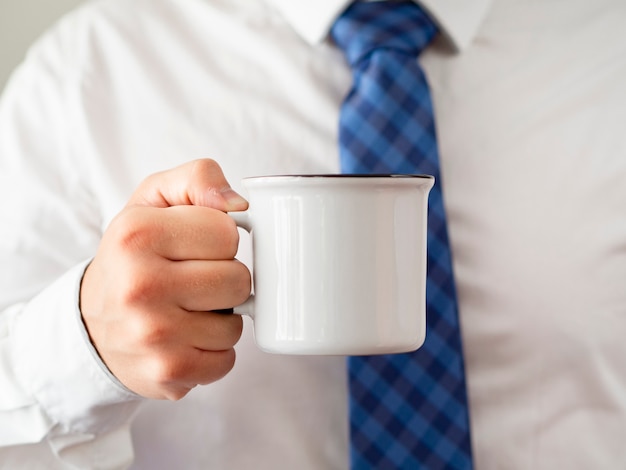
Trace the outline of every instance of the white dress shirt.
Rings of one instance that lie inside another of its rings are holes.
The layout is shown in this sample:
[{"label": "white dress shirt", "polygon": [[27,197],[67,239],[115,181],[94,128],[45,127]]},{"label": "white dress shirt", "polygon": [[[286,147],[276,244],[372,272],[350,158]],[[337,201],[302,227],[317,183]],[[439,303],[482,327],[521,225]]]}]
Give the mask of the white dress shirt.
[{"label": "white dress shirt", "polygon": [[[337,121],[339,106],[352,81],[345,61],[326,36],[346,1],[230,0],[102,0],[90,2],[69,16],[37,43],[9,83],[0,108],[0,468],[58,469],[64,468],[209,469],[345,469],[348,465],[347,390],[344,358],[269,355],[255,348],[250,321],[246,322],[233,371],[216,384],[196,388],[180,402],[144,401],[121,385],[103,366],[85,334],[77,304],[80,278],[106,227],[144,176],[198,157],[216,158],[237,191],[241,177],[261,174],[338,172]],[[476,469],[613,469],[626,467],[626,340],[626,136],[626,4],[622,0],[521,2],[513,0],[431,0],[422,2],[440,24],[443,34],[421,57],[435,97],[443,180],[456,273],[467,370]],[[250,258],[244,236],[241,258]]]}]

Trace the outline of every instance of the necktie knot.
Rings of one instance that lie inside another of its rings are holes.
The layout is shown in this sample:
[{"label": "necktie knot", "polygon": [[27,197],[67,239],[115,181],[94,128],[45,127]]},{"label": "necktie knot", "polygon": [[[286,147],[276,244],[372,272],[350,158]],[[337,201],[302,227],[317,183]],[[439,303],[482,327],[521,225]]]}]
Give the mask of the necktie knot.
[{"label": "necktie knot", "polygon": [[336,21],[331,30],[331,35],[335,42],[344,52],[351,67],[355,67],[375,50],[383,48],[399,51],[416,56],[430,43],[437,31],[437,27],[418,5],[411,1],[382,1],[366,2],[358,1],[351,4]]}]

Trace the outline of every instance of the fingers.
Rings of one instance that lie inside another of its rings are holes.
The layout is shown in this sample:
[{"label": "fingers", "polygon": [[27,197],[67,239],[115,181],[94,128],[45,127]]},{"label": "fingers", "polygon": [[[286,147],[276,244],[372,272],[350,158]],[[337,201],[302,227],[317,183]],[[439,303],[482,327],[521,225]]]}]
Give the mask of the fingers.
[{"label": "fingers", "polygon": [[233,220],[226,214],[210,208],[190,206],[179,206],[166,208],[153,208],[139,207],[126,209],[112,224],[109,235],[115,240],[110,243],[119,247],[127,262],[123,277],[129,277],[126,283],[127,299],[132,302],[159,303],[167,302],[190,311],[204,311],[230,308],[243,302],[249,295],[251,287],[250,273],[245,265],[234,259],[238,246],[239,235]]},{"label": "fingers", "polygon": [[179,308],[188,312],[225,310],[241,304],[249,297],[251,289],[251,274],[245,265],[237,260],[205,261],[183,261],[154,263],[151,267],[143,266],[147,273],[141,277],[131,272],[128,276],[129,280],[124,295],[126,302],[130,305],[144,305],[149,308],[154,309],[162,308],[166,305]]},{"label": "fingers", "polygon": [[231,349],[215,352],[207,352],[199,349],[195,349],[182,351],[170,350],[170,355],[157,357],[146,368],[146,372],[155,379],[149,384],[142,383],[143,391],[142,395],[149,398],[175,400],[182,398],[197,385],[204,385],[212,383],[222,378],[233,368],[235,361],[235,350]]},{"label": "fingers", "polygon": [[240,337],[242,329],[242,318],[238,315],[224,315],[208,312],[179,312],[168,317],[157,316],[149,320],[146,316],[134,317],[135,325],[127,339],[126,343],[136,354],[130,358],[135,367],[123,369],[118,377],[130,388],[146,398],[178,400],[198,384],[208,384],[220,379],[233,368],[235,359],[234,346]]},{"label": "fingers", "polygon": [[134,193],[129,201],[128,205],[138,205],[158,207],[164,207],[180,205],[194,205],[214,208],[224,212],[245,210],[248,205],[246,200],[239,195],[231,188],[218,164],[214,161],[209,159],[202,159],[189,162],[170,170],[154,174],[145,179]]},{"label": "fingers", "polygon": [[247,267],[234,259],[238,246],[239,237],[235,222],[224,212],[247,209],[247,202],[231,189],[218,165],[210,160],[199,160],[147,178],[137,189],[122,212],[116,216],[105,232],[96,255],[85,272],[81,282],[80,305],[82,317],[92,343],[111,372],[130,389],[145,397],[179,399],[196,385],[209,383],[219,379],[233,367],[235,356],[233,347],[240,337],[242,322],[240,315],[225,315],[210,311],[240,305],[249,296],[251,280]]},{"label": "fingers", "polygon": [[[170,357],[188,354],[190,350],[195,349],[207,352],[219,352],[233,348],[240,338],[243,324],[242,316],[234,314],[223,314],[212,312],[190,312],[178,309],[167,311],[153,311],[151,316],[139,315],[131,317],[129,324],[128,340],[134,347],[136,351],[153,351],[157,356]],[[173,351],[168,355],[167,350]]]},{"label": "fingers", "polygon": [[136,335],[133,341],[138,350],[143,349],[159,350],[164,351],[169,349],[174,350],[181,347],[209,352],[224,351],[233,348],[241,336],[243,322],[240,315],[228,315],[212,312],[190,312],[180,309],[164,313],[158,317],[154,313],[152,318],[138,317],[132,320],[135,321],[134,328]]},{"label": "fingers", "polygon": [[147,251],[170,260],[221,260],[234,258],[238,248],[239,236],[235,223],[231,217],[221,211],[205,207],[195,206],[178,206],[163,208],[136,206],[127,209],[117,217],[112,227],[121,245],[132,251]]},{"label": "fingers", "polygon": [[185,329],[184,334],[189,340],[189,344],[200,351],[211,352],[224,351],[233,348],[240,338],[242,333],[243,325],[243,321],[241,315],[233,314],[224,314],[212,312],[199,311],[189,312],[185,311],[180,314]]},{"label": "fingers", "polygon": [[251,275],[246,266],[237,260],[223,261],[189,261],[177,262],[169,269],[167,278],[161,280],[162,284],[169,284],[168,289],[172,292],[171,303],[187,311],[210,311],[226,309],[242,304],[250,295],[251,287]]}]

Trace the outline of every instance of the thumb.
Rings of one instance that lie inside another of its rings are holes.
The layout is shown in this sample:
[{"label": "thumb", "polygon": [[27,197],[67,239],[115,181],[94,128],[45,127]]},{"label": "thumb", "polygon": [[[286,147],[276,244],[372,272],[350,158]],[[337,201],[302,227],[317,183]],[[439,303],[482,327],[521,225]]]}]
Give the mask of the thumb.
[{"label": "thumb", "polygon": [[231,188],[220,167],[213,159],[200,159],[188,162],[178,167],[151,175],[142,182],[130,198],[128,205],[138,205],[158,207],[165,207],[181,205],[193,205],[209,207],[226,212],[233,211],[241,211],[247,209],[248,202]]}]

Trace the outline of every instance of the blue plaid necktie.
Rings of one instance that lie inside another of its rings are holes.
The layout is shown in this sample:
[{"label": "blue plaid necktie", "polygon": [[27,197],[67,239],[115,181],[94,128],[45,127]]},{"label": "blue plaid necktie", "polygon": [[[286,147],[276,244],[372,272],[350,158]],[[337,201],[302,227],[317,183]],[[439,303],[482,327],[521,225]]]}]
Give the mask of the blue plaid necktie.
[{"label": "blue plaid necktie", "polygon": [[415,3],[405,2],[357,2],[352,4],[334,24],[330,35],[344,52],[353,71],[354,85],[341,107],[339,137],[341,164],[343,173],[425,173],[435,175],[436,183],[429,198],[427,280],[427,331],[425,344],[415,353],[349,358],[352,469],[472,469],[466,389],[456,299],[439,174],[439,163],[432,105],[426,80],[416,58],[437,33],[436,26]]}]

